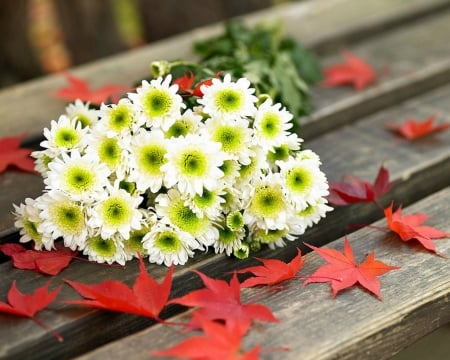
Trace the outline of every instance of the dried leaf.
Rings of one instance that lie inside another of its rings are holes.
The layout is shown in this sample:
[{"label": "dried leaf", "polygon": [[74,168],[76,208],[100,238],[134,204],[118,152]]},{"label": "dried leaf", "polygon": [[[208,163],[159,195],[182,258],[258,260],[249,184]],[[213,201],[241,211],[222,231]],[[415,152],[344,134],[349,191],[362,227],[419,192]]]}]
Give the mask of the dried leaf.
[{"label": "dried leaf", "polygon": [[436,115],[434,115],[422,121],[417,120],[412,118],[407,118],[404,122],[400,124],[396,124],[390,123],[385,124],[387,128],[405,138],[409,140],[413,140],[427,135],[436,132],[445,130],[450,128],[450,123],[447,122],[436,125],[434,123],[436,119]]}]

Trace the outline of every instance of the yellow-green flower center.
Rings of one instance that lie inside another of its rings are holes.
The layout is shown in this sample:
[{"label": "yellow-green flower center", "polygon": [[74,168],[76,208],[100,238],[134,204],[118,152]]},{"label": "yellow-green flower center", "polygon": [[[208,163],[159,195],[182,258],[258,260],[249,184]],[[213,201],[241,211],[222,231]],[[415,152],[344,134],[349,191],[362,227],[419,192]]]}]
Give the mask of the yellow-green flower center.
[{"label": "yellow-green flower center", "polygon": [[120,132],[127,129],[131,128],[133,120],[133,116],[130,110],[127,105],[123,104],[119,104],[114,108],[111,111],[109,115],[109,125],[111,129],[117,132]]},{"label": "yellow-green flower center", "polygon": [[204,175],[206,171],[207,167],[207,159],[205,155],[199,150],[190,149],[181,154],[178,162],[178,166],[182,173],[183,174],[190,177],[200,177]]},{"label": "yellow-green flower center", "polygon": [[208,224],[208,220],[207,217],[200,218],[187,206],[185,206],[184,201],[180,199],[171,203],[169,210],[169,218],[171,223],[183,231],[187,232],[193,235],[200,234],[205,228]]},{"label": "yellow-green flower center", "polygon": [[292,191],[299,194],[303,193],[313,185],[313,179],[311,174],[308,170],[304,168],[299,167],[293,169],[289,171],[286,177],[286,183],[288,188]]},{"label": "yellow-green flower center", "polygon": [[113,168],[117,166],[121,159],[121,150],[117,139],[113,138],[105,138],[100,142],[98,150],[98,154],[101,161],[111,168]]},{"label": "yellow-green flower center", "polygon": [[74,129],[70,127],[62,127],[56,130],[54,137],[54,142],[57,147],[61,147],[65,148],[70,149],[74,147],[78,144],[80,140],[80,136],[78,132]]},{"label": "yellow-green flower center", "polygon": [[170,110],[172,106],[173,102],[171,95],[167,91],[160,89],[152,89],[146,93],[143,100],[144,110],[145,114],[150,118],[161,117],[167,114]]},{"label": "yellow-green flower center", "polygon": [[279,134],[281,127],[281,122],[279,116],[276,114],[271,112],[267,112],[263,117],[261,120],[261,129],[262,133],[265,138],[271,139],[275,137]]},{"label": "yellow-green flower center", "polygon": [[242,94],[238,91],[233,89],[224,89],[217,92],[215,96],[215,104],[218,109],[223,112],[229,113],[234,112],[240,110],[243,104],[243,98]]},{"label": "yellow-green flower center", "polygon": [[173,123],[166,133],[166,138],[175,137],[185,136],[190,132],[191,128],[190,124],[182,119],[180,119]]},{"label": "yellow-green flower center", "polygon": [[80,207],[77,205],[68,201],[53,204],[49,209],[50,216],[53,223],[63,234],[79,235],[83,230],[85,226],[84,214]]},{"label": "yellow-green flower center", "polygon": [[182,246],[182,242],[177,234],[172,231],[169,230],[157,233],[155,237],[154,244],[155,246],[165,253],[175,253],[179,251]]},{"label": "yellow-green flower center", "polygon": [[256,189],[249,208],[251,212],[255,215],[259,217],[270,217],[272,218],[277,216],[279,212],[284,211],[286,206],[281,188],[278,186],[273,186],[266,185],[262,186],[258,186]]},{"label": "yellow-green flower center", "polygon": [[239,129],[232,126],[226,125],[218,126],[215,130],[213,134],[213,140],[222,144],[222,150],[226,152],[234,152],[240,149],[243,139],[243,135]]},{"label": "yellow-green flower center", "polygon": [[99,236],[92,238],[89,242],[89,247],[94,251],[100,256],[104,258],[109,258],[113,257],[116,252],[117,248],[116,244],[115,243],[112,239],[104,239]]},{"label": "yellow-green flower center", "polygon": [[160,167],[167,161],[165,157],[167,150],[163,146],[156,144],[150,144],[142,147],[138,150],[138,165],[141,170],[150,175],[157,175],[161,174]]},{"label": "yellow-green flower center", "polygon": [[120,197],[110,197],[102,203],[101,207],[101,211],[103,222],[108,226],[114,227],[118,227],[125,224],[130,223],[132,216],[132,210],[126,200]]},{"label": "yellow-green flower center", "polygon": [[64,175],[65,184],[69,192],[73,194],[82,194],[91,190],[95,183],[96,177],[94,169],[91,170],[81,166],[74,165],[74,166],[67,168],[67,169]]},{"label": "yellow-green flower center", "polygon": [[270,162],[274,162],[278,160],[283,161],[287,160],[289,156],[289,149],[287,145],[281,145],[281,146],[273,148],[274,152],[270,151],[267,153],[267,157]]}]

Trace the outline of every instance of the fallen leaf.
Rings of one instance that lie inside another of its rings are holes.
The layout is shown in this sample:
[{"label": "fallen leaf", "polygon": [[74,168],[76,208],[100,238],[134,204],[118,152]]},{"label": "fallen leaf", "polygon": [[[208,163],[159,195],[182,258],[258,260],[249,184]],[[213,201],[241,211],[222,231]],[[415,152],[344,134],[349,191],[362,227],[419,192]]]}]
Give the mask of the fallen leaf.
[{"label": "fallen leaf", "polygon": [[174,265],[170,267],[161,285],[147,273],[142,257],[140,260],[140,273],[131,289],[125,284],[119,281],[109,280],[96,285],[88,285],[83,283],[67,280],[64,281],[75,289],[85,300],[67,300],[66,303],[83,305],[106,310],[128,313],[152,318],[160,322],[159,314],[167,303],[170,294]]},{"label": "fallen leaf", "polygon": [[434,132],[442,131],[446,129],[450,128],[450,123],[447,122],[436,125],[434,123],[436,119],[436,115],[434,115],[422,121],[417,120],[412,118],[407,118],[404,122],[400,124],[386,123],[386,127],[392,131],[409,140],[413,140],[424,136]]},{"label": "fallen leaf", "polygon": [[244,268],[236,271],[237,274],[248,273],[252,273],[254,276],[243,281],[240,286],[243,288],[251,287],[259,285],[274,285],[287,280],[294,278],[299,270],[304,265],[301,256],[301,251],[297,249],[298,253],[288,264],[278,259],[269,259],[255,258],[259,261],[263,263],[263,265]]},{"label": "fallen leaf", "polygon": [[[229,284],[223,280],[213,279],[198,271],[194,270],[201,278],[206,288],[194,290],[183,296],[170,300],[169,304],[178,304],[190,307],[199,307],[196,311],[202,316],[210,320],[223,320],[229,329],[239,329],[244,334],[250,326],[253,319],[270,322],[278,322],[268,307],[260,304],[242,303],[240,295],[240,284],[235,272]],[[191,323],[191,327],[196,327],[195,323]]]},{"label": "fallen leaf", "polygon": [[173,81],[173,84],[178,85],[178,91],[179,91],[190,94],[192,93],[192,89],[191,89],[195,79],[195,77],[191,71],[188,75],[185,73],[182,77],[178,78]]},{"label": "fallen leaf", "polygon": [[34,270],[41,273],[49,275],[58,275],[62,270],[68,266],[72,259],[76,256],[78,252],[62,246],[57,245],[57,249],[49,251],[45,250],[40,251],[27,249],[19,244],[8,243],[0,245],[0,250],[6,255],[11,257],[12,259],[13,266],[19,269]]},{"label": "fallen leaf", "polygon": [[329,263],[321,267],[304,282],[303,286],[316,282],[331,282],[332,295],[333,299],[339,291],[350,287],[358,283],[363,287],[375,295],[381,300],[380,290],[381,286],[377,277],[393,270],[400,268],[396,266],[389,266],[374,258],[374,252],[371,252],[361,264],[356,264],[353,252],[347,238],[344,239],[344,252],[342,253],[335,249],[319,248],[306,244]]},{"label": "fallen leaf", "polygon": [[0,138],[0,173],[4,172],[8,167],[14,167],[23,171],[29,172],[37,174],[34,168],[34,160],[30,156],[32,149],[25,148],[21,148],[20,144],[24,137],[23,135],[12,137],[8,137]]},{"label": "fallen leaf", "polygon": [[419,213],[402,216],[402,211],[401,206],[393,213],[393,202],[388,208],[383,210],[390,230],[398,234],[402,241],[408,242],[415,239],[426,249],[436,253],[435,245],[432,239],[444,238],[450,236],[450,234],[439,230],[429,226],[420,225],[427,220],[429,216],[427,214]]},{"label": "fallen leaf", "polygon": [[168,356],[186,359],[221,360],[225,359],[230,360],[255,360],[259,359],[260,350],[260,346],[256,346],[252,349],[242,353],[241,344],[243,336],[238,329],[231,329],[224,325],[203,317],[199,317],[199,321],[204,332],[204,335],[191,337],[165,350],[150,353],[155,356]]},{"label": "fallen leaf", "polygon": [[322,83],[323,86],[331,87],[345,85],[352,85],[357,90],[361,90],[365,88],[376,80],[376,74],[372,67],[367,62],[348,51],[343,51],[342,54],[346,61],[342,63],[337,64],[326,67],[323,71],[325,80]]},{"label": "fallen leaf", "polygon": [[131,87],[117,84],[111,84],[105,85],[95,90],[92,90],[87,82],[73,75],[66,73],[65,75],[69,85],[60,89],[53,93],[54,96],[70,101],[74,101],[78,99],[84,102],[89,102],[95,105],[99,105],[110,102],[117,103],[121,95],[132,89]]},{"label": "fallen leaf", "polygon": [[375,179],[373,184],[352,176],[347,176],[346,179],[349,182],[330,182],[329,186],[330,188],[330,194],[328,197],[328,201],[332,204],[338,206],[343,206],[358,202],[376,202],[377,198],[383,195],[392,189],[395,184],[389,181],[389,173],[387,169],[381,166]]},{"label": "fallen leaf", "polygon": [[60,290],[61,286],[50,292],[48,292],[49,283],[35,290],[35,292],[31,294],[24,294],[17,289],[15,280],[13,281],[7,295],[8,303],[0,302],[0,312],[18,316],[26,317],[31,319],[39,325],[54,335],[59,342],[63,341],[62,337],[53,330],[36,318],[35,314],[45,308],[54,301]]}]

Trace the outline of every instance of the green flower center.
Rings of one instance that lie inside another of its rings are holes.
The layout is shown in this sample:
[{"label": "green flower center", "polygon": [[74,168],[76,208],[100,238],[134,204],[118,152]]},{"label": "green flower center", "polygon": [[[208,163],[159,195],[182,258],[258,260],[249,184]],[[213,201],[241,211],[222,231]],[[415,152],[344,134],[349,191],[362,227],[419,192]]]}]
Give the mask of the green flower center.
[{"label": "green flower center", "polygon": [[274,152],[270,151],[267,153],[267,157],[270,162],[274,162],[278,160],[287,160],[289,156],[289,149],[287,145],[281,145],[281,146],[273,148]]},{"label": "green flower center", "polygon": [[227,227],[231,229],[233,231],[237,231],[243,228],[244,226],[244,220],[243,215],[238,210],[231,212],[227,215],[226,219],[226,223]]},{"label": "green flower center", "polygon": [[234,167],[233,166],[235,162],[234,160],[225,160],[221,166],[220,167],[220,168],[224,174],[224,176],[226,176],[230,175]]},{"label": "green flower center", "polygon": [[250,176],[255,171],[256,165],[256,158],[252,157],[250,159],[250,163],[246,165],[242,165],[241,163],[241,166],[239,170],[240,178],[243,179],[244,179]]},{"label": "green flower center", "polygon": [[117,139],[113,138],[106,138],[101,141],[98,149],[98,153],[100,160],[110,167],[115,167],[119,162],[121,158],[121,150]]},{"label": "green flower center", "polygon": [[181,169],[183,174],[192,177],[200,177],[204,175],[207,167],[207,158],[202,152],[198,150],[194,150],[190,149],[181,155],[177,166]]},{"label": "green flower center", "polygon": [[51,216],[52,221],[57,228],[64,234],[76,235],[80,234],[85,226],[84,214],[80,207],[75,204],[68,202],[63,202],[61,203],[56,203],[50,207],[49,212]]},{"label": "green flower center", "polygon": [[182,120],[178,120],[173,124],[171,126],[166,133],[166,138],[175,137],[185,136],[190,132],[191,128],[191,127],[189,123],[181,119]]},{"label": "green flower center", "polygon": [[226,226],[222,227],[224,228],[219,228],[219,236],[218,241],[222,243],[227,245],[232,243],[236,238],[236,236],[235,232],[234,232]]},{"label": "green flower center", "polygon": [[101,206],[101,212],[104,223],[109,226],[114,227],[118,227],[125,224],[130,222],[132,217],[132,210],[126,200],[120,197],[111,197],[104,201]]},{"label": "green flower center", "polygon": [[281,127],[280,120],[278,115],[274,113],[268,112],[263,117],[261,121],[261,129],[263,136],[269,139],[271,139],[277,136],[280,131]]},{"label": "green flower center", "polygon": [[180,250],[182,246],[182,242],[177,234],[172,231],[168,230],[159,233],[155,236],[154,245],[159,248],[162,252],[169,253],[175,253]]},{"label": "green flower center", "polygon": [[129,108],[124,104],[120,104],[111,110],[109,120],[109,125],[111,129],[117,132],[131,128],[133,120],[133,116]]},{"label": "green flower center", "polygon": [[78,132],[74,129],[69,127],[61,127],[55,132],[54,141],[54,142],[57,147],[61,147],[70,149],[74,147],[78,144],[80,140],[80,136]]},{"label": "green flower center", "polygon": [[249,247],[249,245],[245,243],[242,243],[239,248],[234,250],[233,253],[234,256],[239,259],[243,259],[248,258],[250,250]]},{"label": "green flower center", "polygon": [[266,231],[261,229],[257,229],[254,236],[260,240],[260,242],[268,244],[269,243],[275,242],[280,239],[288,233],[288,229],[271,229],[266,232]]},{"label": "green flower center", "polygon": [[314,213],[315,207],[311,205],[308,205],[306,208],[299,212],[298,213],[299,216],[308,216]]},{"label": "green flower center", "polygon": [[87,116],[83,114],[77,114],[76,116],[75,114],[76,122],[76,123],[80,123],[83,129],[84,128],[92,125],[92,123],[91,119]]},{"label": "green flower center", "polygon": [[243,100],[242,94],[238,91],[233,89],[224,89],[217,92],[215,98],[215,104],[218,109],[223,112],[228,112],[226,113],[234,112],[240,110],[242,106]]},{"label": "green flower center", "polygon": [[223,125],[216,128],[213,136],[213,140],[222,144],[222,150],[226,152],[234,152],[239,149],[242,143],[242,139],[243,137],[241,132],[236,128],[227,125]]},{"label": "green flower center", "polygon": [[90,248],[96,252],[96,253],[102,257],[107,258],[113,257],[116,252],[117,248],[115,242],[111,239],[104,239],[99,236],[92,238],[89,243]]},{"label": "green flower center", "polygon": [[290,190],[296,193],[303,193],[312,186],[313,181],[312,176],[308,170],[300,167],[299,168],[295,168],[289,171],[286,177],[286,184]]},{"label": "green flower center", "polygon": [[42,234],[39,233],[37,229],[36,224],[28,219],[23,218],[23,227],[27,235],[32,239],[38,244],[42,244]]},{"label": "green flower center", "polygon": [[68,191],[74,194],[81,194],[89,191],[93,186],[95,182],[96,178],[95,172],[93,170],[83,167],[74,165],[74,166],[68,168],[66,172],[64,177],[66,186]]},{"label": "green flower center", "polygon": [[285,209],[285,204],[283,195],[280,187],[262,186],[256,187],[255,193],[250,205],[250,211],[257,216],[262,217],[276,217],[278,213]]},{"label": "green flower center", "polygon": [[119,184],[119,188],[124,190],[130,194],[131,194],[135,191],[136,187],[136,186],[134,182],[129,182],[122,180]]},{"label": "green flower center", "polygon": [[128,240],[124,241],[124,246],[128,249],[133,252],[139,253],[141,254],[145,252],[142,242],[142,241],[144,237],[150,230],[150,229],[146,227],[147,228],[142,228],[139,230],[132,231],[130,234],[130,238]]},{"label": "green flower center", "polygon": [[168,92],[164,90],[160,89],[151,89],[145,96],[143,100],[144,110],[147,116],[151,118],[164,116],[169,112],[172,106],[173,102],[172,98]]},{"label": "green flower center", "polygon": [[200,218],[188,207],[184,205],[184,201],[181,199],[177,201],[170,204],[169,214],[169,218],[171,223],[183,231],[187,232],[193,235],[197,234],[201,234],[202,232],[208,224],[208,220],[207,217]]},{"label": "green flower center", "polygon": [[196,205],[201,208],[205,208],[211,206],[214,202],[216,196],[215,192],[210,191],[204,188],[202,194],[202,195],[197,194],[195,195],[193,200]]},{"label": "green flower center", "polygon": [[151,144],[143,146],[139,149],[138,162],[139,168],[145,172],[150,175],[157,175],[161,174],[160,167],[167,161],[165,155],[167,152],[166,148],[158,144]]}]

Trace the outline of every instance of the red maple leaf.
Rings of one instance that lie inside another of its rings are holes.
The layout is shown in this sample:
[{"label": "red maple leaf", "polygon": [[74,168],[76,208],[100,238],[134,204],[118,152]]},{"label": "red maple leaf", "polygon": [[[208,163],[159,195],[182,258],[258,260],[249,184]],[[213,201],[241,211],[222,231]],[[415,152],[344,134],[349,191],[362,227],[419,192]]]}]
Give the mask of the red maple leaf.
[{"label": "red maple leaf", "polygon": [[204,336],[197,336],[191,337],[165,350],[150,353],[156,356],[168,356],[186,359],[219,360],[227,359],[228,360],[259,360],[260,346],[256,346],[252,349],[246,352],[242,353],[241,344],[243,336],[238,329],[230,329],[222,324],[215,322],[203,317],[199,317],[199,321],[204,332]]},{"label": "red maple leaf", "polygon": [[374,259],[374,252],[371,252],[361,264],[356,264],[353,252],[347,238],[344,239],[344,252],[342,253],[334,249],[319,248],[306,244],[329,263],[321,267],[304,282],[304,286],[309,283],[318,282],[331,282],[332,296],[334,299],[338,292],[354,285],[358,283],[376,296],[381,300],[380,289],[380,283],[377,277],[400,267],[387,265],[380,261]]},{"label": "red maple leaf", "polygon": [[55,336],[58,341],[62,341],[62,337],[34,316],[35,314],[45,308],[54,301],[61,288],[61,286],[48,293],[49,283],[35,290],[35,292],[31,294],[24,294],[17,289],[15,280],[13,281],[7,295],[8,303],[0,302],[0,312],[29,318],[31,319]]},{"label": "red maple leaf", "polygon": [[412,118],[408,118],[401,124],[385,123],[386,127],[392,131],[409,140],[413,140],[422,137],[431,133],[444,130],[450,128],[450,123],[447,122],[436,125],[434,123],[436,119],[436,115],[433,115],[423,121],[419,121]]},{"label": "red maple leaf", "polygon": [[342,63],[337,64],[326,67],[323,71],[325,79],[322,83],[323,86],[331,87],[345,85],[352,85],[357,90],[361,90],[363,89],[376,80],[376,74],[372,67],[362,59],[347,51],[343,51],[342,54],[346,61]]},{"label": "red maple leaf", "polygon": [[140,259],[140,273],[131,289],[125,284],[119,281],[109,280],[96,285],[89,285],[78,282],[66,280],[66,282],[76,290],[85,300],[67,300],[66,303],[83,305],[106,310],[121,312],[144,316],[160,321],[159,314],[167,303],[170,293],[174,265],[170,267],[161,285],[147,273],[142,257]]},{"label": "red maple leaf", "polygon": [[429,226],[420,225],[427,220],[429,216],[427,214],[419,213],[402,216],[402,212],[401,205],[393,214],[393,202],[388,208],[383,210],[390,230],[398,234],[401,239],[406,242],[415,239],[426,249],[436,253],[435,245],[432,239],[444,238],[450,236],[450,234],[439,230]]},{"label": "red maple leaf", "polygon": [[8,137],[0,138],[0,173],[4,172],[8,167],[14,167],[23,171],[34,173],[37,173],[34,169],[34,160],[30,156],[32,149],[25,148],[21,148],[20,144],[24,137],[23,135],[12,137]]},{"label": "red maple leaf", "polygon": [[184,92],[190,94],[192,94],[192,89],[191,89],[195,79],[195,76],[194,76],[191,71],[189,74],[185,74],[181,77],[174,80],[173,83],[174,84],[178,85],[179,89],[179,91]]},{"label": "red maple leaf", "polygon": [[288,263],[282,261],[277,259],[269,259],[255,258],[259,261],[263,263],[263,265],[244,268],[236,271],[237,274],[246,273],[252,273],[254,276],[244,280],[241,284],[241,288],[251,287],[259,285],[274,285],[287,280],[294,278],[299,270],[304,265],[301,256],[301,252],[298,248],[298,254]]},{"label": "red maple leaf", "polygon": [[78,99],[85,102],[89,102],[95,105],[100,105],[103,103],[107,103],[110,101],[115,103],[121,98],[119,96],[132,89],[128,86],[113,84],[105,85],[95,90],[92,90],[86,81],[67,73],[65,75],[70,85],[61,88],[52,94],[55,96],[70,101],[74,101]]},{"label": "red maple leaf", "polygon": [[347,176],[346,178],[349,182],[330,182],[330,193],[327,200],[332,204],[338,206],[347,205],[358,202],[376,202],[377,198],[383,195],[392,189],[395,184],[389,181],[389,174],[388,170],[381,166],[373,184],[352,176]]},{"label": "red maple leaf", "polygon": [[0,250],[6,255],[12,257],[13,266],[20,269],[34,270],[41,273],[49,275],[56,275],[69,265],[70,261],[77,255],[77,251],[73,251],[68,248],[58,245],[55,250],[48,251],[44,250],[40,251],[34,250],[29,250],[18,244],[9,243],[0,245]]},{"label": "red maple leaf", "polygon": [[[195,290],[181,297],[173,299],[169,302],[190,307],[198,307],[197,314],[211,320],[223,320],[229,329],[238,329],[244,334],[250,326],[253,319],[270,322],[276,322],[278,321],[267,306],[259,304],[242,303],[240,295],[240,284],[235,272],[229,284],[223,280],[213,279],[198,271],[194,270],[201,278],[206,288]],[[190,324],[193,328],[197,327],[195,321]]]}]

